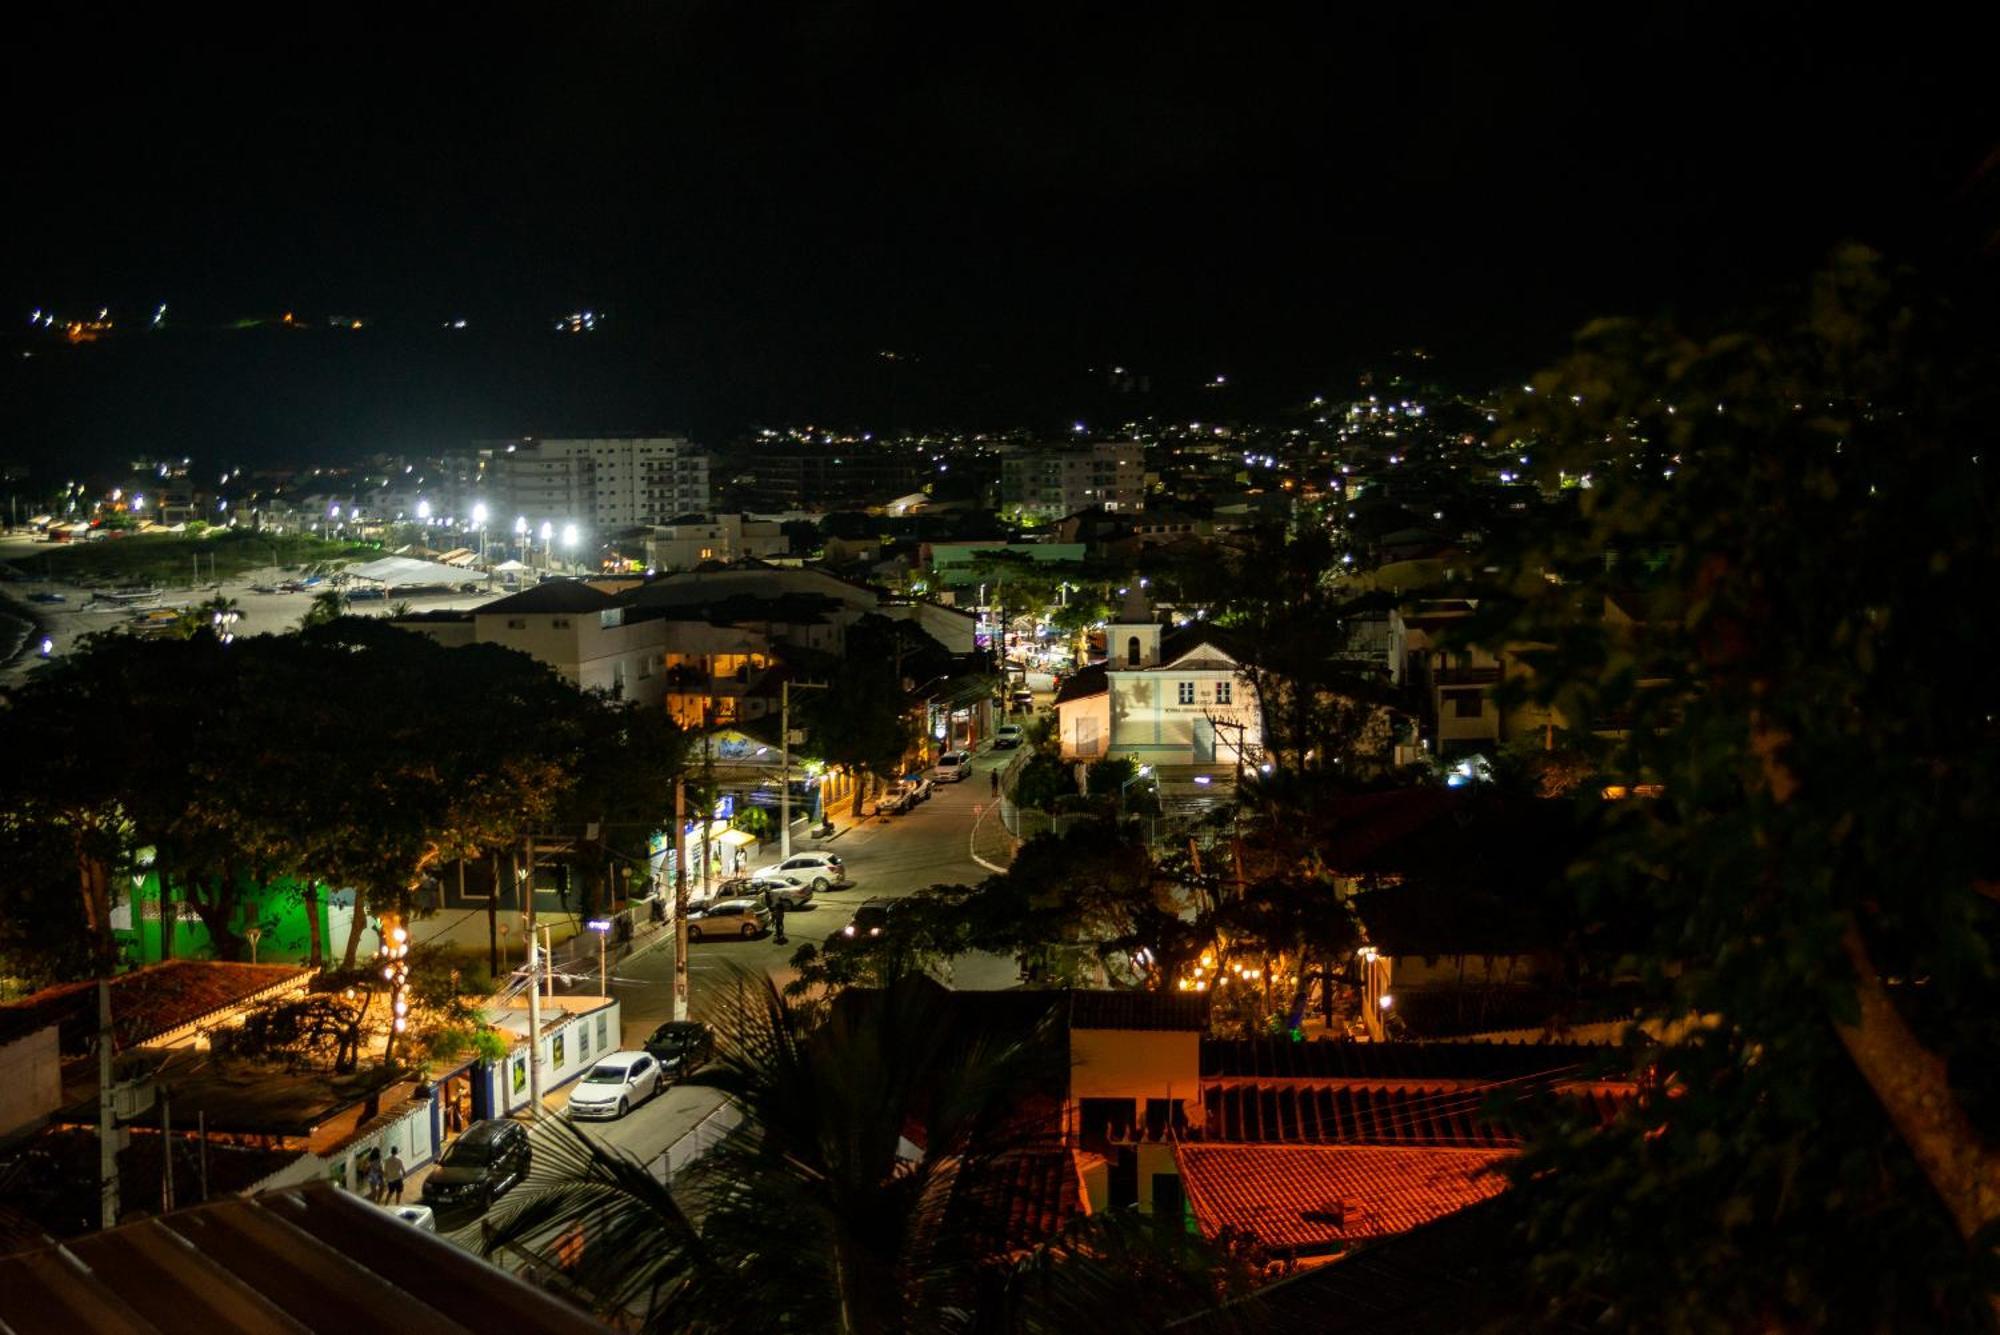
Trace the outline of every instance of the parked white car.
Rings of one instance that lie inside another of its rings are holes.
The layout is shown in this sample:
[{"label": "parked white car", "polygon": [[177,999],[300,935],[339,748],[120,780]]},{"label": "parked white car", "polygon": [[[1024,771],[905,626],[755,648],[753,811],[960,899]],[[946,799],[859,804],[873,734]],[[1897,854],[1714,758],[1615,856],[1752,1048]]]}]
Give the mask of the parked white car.
[{"label": "parked white car", "polygon": [[938,783],[960,782],[967,778],[971,770],[971,753],[964,751],[947,751],[940,756],[933,770],[934,781]]},{"label": "parked white car", "polygon": [[844,862],[838,855],[825,852],[811,852],[798,854],[752,872],[753,879],[771,876],[798,878],[816,892],[825,891],[831,885],[845,882],[847,878]]},{"label": "parked white car", "polygon": [[657,1094],[665,1087],[666,1078],[658,1062],[645,1051],[617,1051],[601,1059],[572,1086],[566,1114],[573,1119],[609,1119],[622,1117],[634,1107]]}]

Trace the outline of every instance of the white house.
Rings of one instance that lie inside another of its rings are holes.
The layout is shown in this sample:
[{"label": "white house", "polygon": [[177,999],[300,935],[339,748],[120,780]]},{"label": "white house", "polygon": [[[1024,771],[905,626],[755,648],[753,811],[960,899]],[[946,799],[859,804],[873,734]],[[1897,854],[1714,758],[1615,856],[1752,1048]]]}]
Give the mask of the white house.
[{"label": "white house", "polygon": [[1189,626],[1170,633],[1154,619],[1144,596],[1134,589],[1117,620],[1107,628],[1107,662],[1081,671],[1065,683],[1056,700],[1063,757],[1085,761],[1118,755],[1156,766],[1233,767],[1261,758],[1263,725],[1260,701],[1238,658],[1222,646],[1223,636],[1207,625]]}]

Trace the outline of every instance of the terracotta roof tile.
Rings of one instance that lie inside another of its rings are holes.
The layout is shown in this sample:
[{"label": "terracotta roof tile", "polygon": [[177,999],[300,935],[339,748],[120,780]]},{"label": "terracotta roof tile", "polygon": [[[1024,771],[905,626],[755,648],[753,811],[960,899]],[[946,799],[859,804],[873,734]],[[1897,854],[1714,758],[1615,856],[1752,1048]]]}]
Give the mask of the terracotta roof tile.
[{"label": "terracotta roof tile", "polygon": [[1202,1041],[1200,1075],[1205,1080],[1225,1078],[1392,1081],[1454,1080],[1465,1081],[1513,1080],[1536,1075],[1579,1074],[1593,1071],[1598,1063],[1618,1057],[1617,1050],[1600,1046],[1559,1044],[1435,1043],[1366,1043],[1331,1040],[1296,1042],[1284,1039],[1208,1040]]},{"label": "terracotta roof tile", "polygon": [[983,1259],[1028,1251],[1046,1242],[1084,1212],[1077,1169],[1070,1150],[1058,1147],[1042,1150],[1011,1152],[963,1169],[954,1184],[945,1227],[976,1258]]},{"label": "terracotta roof tile", "polygon": [[1252,1234],[1268,1249],[1279,1252],[1324,1251],[1351,1240],[1399,1233],[1499,1194],[1507,1182],[1495,1169],[1512,1151],[1346,1145],[1228,1145],[1182,1144],[1175,1151],[1186,1196],[1204,1233],[1212,1238],[1225,1227]]},{"label": "terracotta roof tile", "polygon": [[[122,1050],[140,1045],[289,982],[302,983],[315,971],[295,965],[257,965],[217,961],[172,960],[123,974],[110,981],[116,1047]],[[85,1052],[93,1042],[97,1024],[96,982],[84,981],[49,988],[0,1007],[0,1039],[12,1038],[51,1024],[61,1024],[61,1049],[67,1056]]]},{"label": "terracotta roof tile", "polygon": [[1208,1000],[1205,994],[1096,990],[1071,991],[1070,1028],[1151,1031],[1205,1031],[1208,1023]]}]

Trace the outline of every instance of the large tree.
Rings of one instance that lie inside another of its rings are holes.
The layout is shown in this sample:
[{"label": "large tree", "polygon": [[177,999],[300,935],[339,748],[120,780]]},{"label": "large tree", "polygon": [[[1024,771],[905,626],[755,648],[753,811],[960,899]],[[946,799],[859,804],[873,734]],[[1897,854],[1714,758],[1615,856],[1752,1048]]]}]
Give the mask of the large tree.
[{"label": "large tree", "polygon": [[1629,965],[1653,984],[1652,1025],[1629,1052],[1653,1096],[1604,1134],[1548,1139],[1520,1162],[1518,1176],[1535,1197],[1538,1277],[1559,1295],[1611,1307],[1621,1327],[1944,1329],[1989,1323],[1986,1264],[2000,1211],[2000,991],[1995,985],[2000,733],[1982,672],[2000,558],[1993,480],[1996,383],[1987,331],[1924,300],[1872,255],[1849,249],[1792,305],[1712,334],[1642,323],[1599,323],[1514,406],[1503,433],[1564,510],[1488,605],[1487,644],[1527,646],[1538,698],[1559,711],[1573,738],[1600,738],[1599,769],[1654,797],[1617,804],[1606,840],[1576,870],[1586,916],[1644,911],[1659,927],[1650,954]]}]

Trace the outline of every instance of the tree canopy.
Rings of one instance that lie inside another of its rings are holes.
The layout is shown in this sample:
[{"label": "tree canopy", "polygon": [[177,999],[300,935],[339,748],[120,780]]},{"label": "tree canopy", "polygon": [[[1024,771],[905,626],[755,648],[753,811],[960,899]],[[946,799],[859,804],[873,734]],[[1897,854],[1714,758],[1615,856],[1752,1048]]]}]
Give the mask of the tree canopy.
[{"label": "tree canopy", "polygon": [[1653,1096],[1604,1134],[1549,1137],[1519,1162],[1516,1176],[1533,1195],[1537,1278],[1560,1298],[1607,1299],[1621,1326],[1931,1329],[1983,1326],[1992,1316],[1980,1282],[2000,1214],[2000,1107],[1995,882],[2000,745],[1979,663],[2000,556],[1990,458],[1995,386],[1982,338],[1863,250],[1843,251],[1794,306],[1709,335],[1638,322],[1599,322],[1514,405],[1503,431],[1566,511],[1512,558],[1512,579],[1483,607],[1487,643],[1521,646],[1535,695],[1594,747],[1597,770],[1657,796],[1616,804],[1605,837],[1573,873],[1585,918],[1640,909],[1659,926],[1649,951],[1624,966],[1650,983],[1650,1019],[1627,1054]]},{"label": "tree canopy", "polygon": [[[374,621],[340,618],[298,633],[225,642],[206,631],[185,640],[100,637],[11,693],[0,715],[0,753],[34,759],[0,775],[0,835],[40,856],[0,873],[0,897],[49,912],[48,886],[65,878],[79,891],[76,912],[100,968],[111,958],[109,877],[149,849],[165,895],[193,906],[219,954],[233,959],[243,943],[242,887],[286,876],[309,885],[353,887],[370,913],[408,914],[420,885],[446,859],[478,854],[564,819],[664,818],[684,747],[672,723],[579,692],[527,656],[483,644],[451,649]],[[345,955],[351,965],[365,915],[357,914]]]}]

